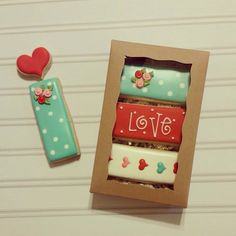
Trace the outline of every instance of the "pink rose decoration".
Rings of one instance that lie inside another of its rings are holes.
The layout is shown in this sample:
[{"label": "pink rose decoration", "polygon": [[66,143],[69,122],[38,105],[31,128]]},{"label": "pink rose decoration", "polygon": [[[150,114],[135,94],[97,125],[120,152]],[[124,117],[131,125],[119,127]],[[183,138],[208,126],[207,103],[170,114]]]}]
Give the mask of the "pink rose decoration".
[{"label": "pink rose decoration", "polygon": [[137,79],[136,82],[136,87],[140,88],[144,87],[144,83],[143,79]]},{"label": "pink rose decoration", "polygon": [[43,91],[43,95],[48,98],[51,97],[52,93],[50,90],[46,89]]},{"label": "pink rose decoration", "polygon": [[42,94],[43,90],[42,89],[38,87],[37,89],[36,87],[34,92],[36,96],[40,96]]},{"label": "pink rose decoration", "polygon": [[148,81],[152,79],[151,75],[148,73],[144,73],[143,76],[142,76],[145,81]]}]

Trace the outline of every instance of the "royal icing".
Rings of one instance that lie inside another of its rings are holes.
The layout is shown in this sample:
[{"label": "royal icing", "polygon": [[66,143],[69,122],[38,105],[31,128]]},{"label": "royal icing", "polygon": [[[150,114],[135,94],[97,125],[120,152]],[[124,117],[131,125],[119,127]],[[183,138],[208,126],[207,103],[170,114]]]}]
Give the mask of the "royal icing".
[{"label": "royal icing", "polygon": [[37,48],[33,51],[32,56],[24,55],[22,55],[18,57],[16,62],[19,72],[25,75],[33,76],[37,77],[42,78],[47,67],[50,63],[50,54],[47,50],[46,48],[40,47],[38,48]]},{"label": "royal icing", "polygon": [[[176,167],[178,153],[173,151],[166,151],[150,149],[119,144],[112,144],[111,159],[108,164],[108,175],[137,181],[155,183],[163,183],[172,184],[174,183],[177,171],[176,172],[172,171],[177,168]],[[129,160],[129,164],[124,167],[123,168],[124,158]]]},{"label": "royal icing", "polygon": [[123,103],[118,101],[116,111],[116,122],[113,131],[113,136],[118,137],[159,142],[180,144],[181,140],[182,126],[184,120],[185,112],[184,108],[176,107],[162,107],[146,105]]},{"label": "royal icing", "polygon": [[187,71],[179,71],[175,69],[158,68],[144,67],[125,65],[123,71],[121,78],[120,87],[120,91],[121,95],[130,96],[140,97],[154,99],[183,103],[185,102],[189,86],[190,80],[190,73]]},{"label": "royal icing", "polygon": [[[77,156],[80,152],[74,132],[67,110],[65,103],[63,99],[62,91],[60,85],[59,79],[53,78],[34,83],[29,87],[30,94],[33,108],[34,108],[37,122],[40,132],[47,157],[50,162],[58,161],[60,160]],[[57,99],[53,99],[54,96]]]}]

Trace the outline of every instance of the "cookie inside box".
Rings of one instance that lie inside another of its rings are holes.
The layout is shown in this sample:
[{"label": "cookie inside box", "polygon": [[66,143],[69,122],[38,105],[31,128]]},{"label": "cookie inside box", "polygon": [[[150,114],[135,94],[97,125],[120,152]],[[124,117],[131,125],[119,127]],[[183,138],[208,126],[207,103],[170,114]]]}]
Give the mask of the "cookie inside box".
[{"label": "cookie inside box", "polygon": [[116,120],[112,134],[112,148],[108,163],[108,180],[117,181],[126,184],[137,184],[152,188],[167,188],[173,190],[176,176],[180,167],[178,164],[178,152],[181,145],[182,137],[182,129],[185,117],[186,109],[186,101],[191,80],[190,74],[191,64],[185,64],[174,61],[160,61],[149,58],[141,57],[126,57],[122,72],[120,79],[120,92],[116,107]]}]

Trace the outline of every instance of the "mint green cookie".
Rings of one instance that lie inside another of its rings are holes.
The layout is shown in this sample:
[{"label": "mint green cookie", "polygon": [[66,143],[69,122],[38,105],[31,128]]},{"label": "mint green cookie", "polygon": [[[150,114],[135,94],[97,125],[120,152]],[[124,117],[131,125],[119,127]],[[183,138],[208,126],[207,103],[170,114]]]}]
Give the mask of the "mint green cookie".
[{"label": "mint green cookie", "polygon": [[77,144],[76,136],[74,134],[73,125],[67,113],[67,108],[65,103],[60,85],[59,79],[55,78],[52,78],[35,83],[29,86],[30,95],[37,122],[47,158],[51,162],[73,157],[77,156],[80,152],[79,148]]},{"label": "mint green cookie", "polygon": [[121,95],[140,97],[155,99],[174,102],[185,103],[187,94],[190,82],[190,72],[184,72],[173,69],[159,68],[155,68],[135,66],[125,65],[122,74],[121,78],[120,91]]}]

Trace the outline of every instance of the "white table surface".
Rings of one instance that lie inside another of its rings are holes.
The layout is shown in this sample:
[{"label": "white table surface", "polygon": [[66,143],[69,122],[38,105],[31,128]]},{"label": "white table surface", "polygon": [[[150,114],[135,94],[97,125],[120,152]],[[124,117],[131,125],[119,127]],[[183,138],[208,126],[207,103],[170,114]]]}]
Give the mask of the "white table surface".
[{"label": "white table surface", "polygon": [[[1,0],[0,5],[0,181],[0,235],[6,236],[67,235],[126,235],[132,233],[136,235],[219,235],[236,236],[236,207],[236,74],[236,0],[211,0],[185,1],[155,0],[144,1],[136,0],[104,1],[82,0]],[[182,212],[178,209],[158,207],[154,204],[108,197],[93,197],[89,192],[89,188],[97,138],[111,39],[123,40],[178,47],[209,50],[211,53],[197,142],[188,208]],[[30,83],[19,78],[16,71],[15,60],[18,55],[31,52],[36,46],[44,46],[50,50],[53,56],[54,64],[46,77],[58,76],[63,83],[66,99],[72,113],[81,146],[82,155],[80,161],[52,169],[48,167],[34,118],[27,89]],[[101,206],[102,210],[92,210],[92,205]]]}]

